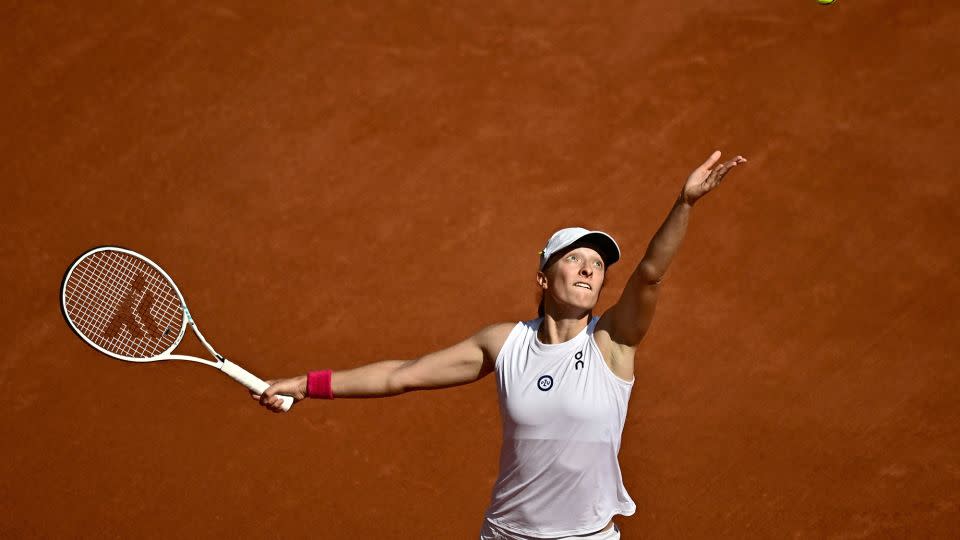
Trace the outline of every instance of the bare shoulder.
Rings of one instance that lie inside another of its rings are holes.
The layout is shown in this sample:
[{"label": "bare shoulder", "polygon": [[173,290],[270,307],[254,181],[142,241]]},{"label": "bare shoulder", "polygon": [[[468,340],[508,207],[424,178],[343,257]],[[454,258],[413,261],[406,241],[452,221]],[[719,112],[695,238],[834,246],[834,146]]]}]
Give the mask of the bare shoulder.
[{"label": "bare shoulder", "polygon": [[610,367],[614,374],[625,380],[631,380],[634,376],[634,359],[637,346],[617,342],[612,335],[609,311],[599,319],[594,332],[594,338],[606,364]]},{"label": "bare shoulder", "polygon": [[514,322],[503,322],[493,324],[482,329],[474,335],[474,339],[489,360],[494,361],[505,343],[510,333],[517,324]]}]

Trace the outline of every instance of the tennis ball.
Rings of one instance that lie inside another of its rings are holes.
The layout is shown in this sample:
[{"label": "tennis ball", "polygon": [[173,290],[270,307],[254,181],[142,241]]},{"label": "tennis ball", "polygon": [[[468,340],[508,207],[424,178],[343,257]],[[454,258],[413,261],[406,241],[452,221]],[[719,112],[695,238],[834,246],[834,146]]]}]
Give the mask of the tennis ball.
[{"label": "tennis ball", "polygon": [[817,0],[819,4],[824,5],[831,4],[835,1],[833,0]]}]

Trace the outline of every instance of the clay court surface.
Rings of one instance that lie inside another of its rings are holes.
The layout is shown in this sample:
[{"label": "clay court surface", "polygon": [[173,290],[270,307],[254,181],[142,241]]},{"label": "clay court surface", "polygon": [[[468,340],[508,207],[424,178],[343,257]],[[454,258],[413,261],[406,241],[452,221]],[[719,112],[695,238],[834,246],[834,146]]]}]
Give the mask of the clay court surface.
[{"label": "clay court surface", "polygon": [[[553,229],[574,224],[610,231],[625,251],[600,300],[604,309],[614,301],[689,174],[715,148],[750,160],[696,206],[684,246],[670,269],[652,329],[641,347],[620,462],[638,513],[618,520],[625,538],[956,538],[960,529],[960,301],[956,130],[960,9],[949,2],[771,0],[692,2],[290,2],[271,7],[261,2],[15,2],[0,9],[0,177],[3,181],[2,322],[7,341],[0,366],[0,538],[187,538],[476,539],[496,474],[501,429],[494,381],[382,400],[306,401],[284,416],[264,412],[237,383],[204,366],[179,363],[134,366],[102,357],[70,333],[58,310],[60,279],[73,258],[94,245],[117,244],[146,253],[174,276],[203,332],[220,351],[265,378],[417,356],[457,342],[489,323],[534,318],[536,254]],[[204,352],[187,337],[188,353]]]}]

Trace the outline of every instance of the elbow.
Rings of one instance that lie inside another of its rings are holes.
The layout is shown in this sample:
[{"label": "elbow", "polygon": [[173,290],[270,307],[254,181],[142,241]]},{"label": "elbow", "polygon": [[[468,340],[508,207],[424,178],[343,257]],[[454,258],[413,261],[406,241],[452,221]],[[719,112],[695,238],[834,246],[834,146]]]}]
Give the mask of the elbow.
[{"label": "elbow", "polygon": [[638,266],[636,274],[643,283],[647,285],[654,285],[658,284],[662,281],[664,273],[663,271],[650,261],[641,261]]}]

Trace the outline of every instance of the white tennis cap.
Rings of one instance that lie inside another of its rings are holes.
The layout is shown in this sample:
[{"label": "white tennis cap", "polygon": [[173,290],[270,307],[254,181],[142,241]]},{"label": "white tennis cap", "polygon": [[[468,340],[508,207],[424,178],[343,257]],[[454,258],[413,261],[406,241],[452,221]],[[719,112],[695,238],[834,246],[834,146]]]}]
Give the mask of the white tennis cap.
[{"label": "white tennis cap", "polygon": [[618,261],[620,257],[620,250],[614,239],[609,235],[601,231],[592,231],[579,227],[572,227],[559,230],[552,235],[544,248],[540,253],[539,269],[542,271],[550,257],[577,242],[582,242],[595,247],[608,267]]}]

